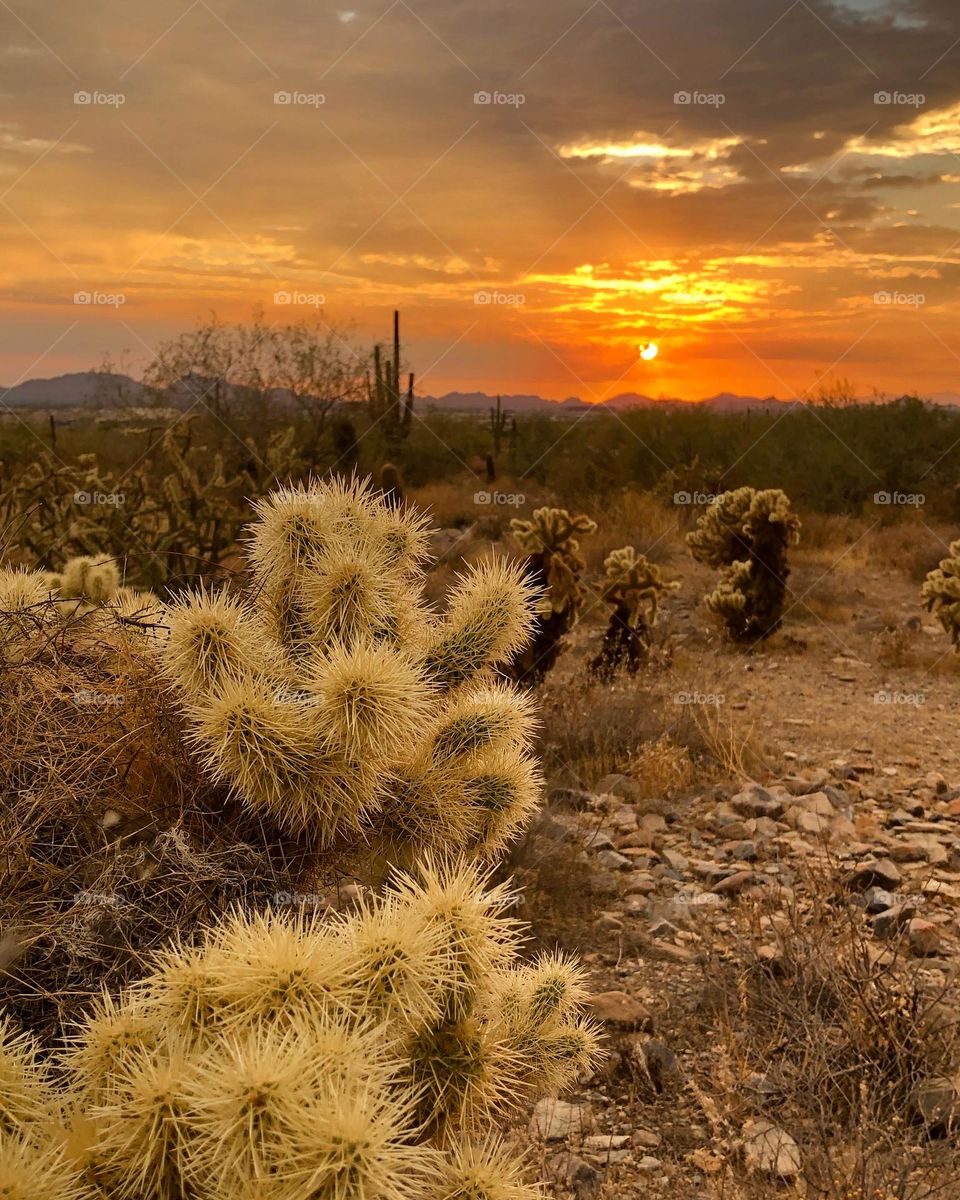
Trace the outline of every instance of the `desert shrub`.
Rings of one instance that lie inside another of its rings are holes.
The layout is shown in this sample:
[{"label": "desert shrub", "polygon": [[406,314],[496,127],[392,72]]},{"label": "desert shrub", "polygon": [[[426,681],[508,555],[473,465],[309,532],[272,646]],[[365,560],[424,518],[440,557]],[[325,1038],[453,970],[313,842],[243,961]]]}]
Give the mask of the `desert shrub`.
[{"label": "desert shrub", "polygon": [[949,556],[941,560],[938,566],[929,572],[921,590],[921,598],[924,608],[936,615],[941,625],[951,638],[955,649],[960,650],[960,540],[951,543]]},{"label": "desert shrub", "polygon": [[562,650],[563,639],[575,623],[583,606],[586,590],[582,580],[585,563],[579,552],[579,536],[596,532],[596,523],[584,514],[573,516],[564,509],[544,507],[536,510],[530,520],[514,519],[511,523],[514,539],[525,554],[524,571],[529,584],[538,590],[542,597],[530,643],[510,663],[510,673],[516,679],[529,684],[541,681],[554,665]]},{"label": "desert shrub", "polygon": [[[734,917],[735,937],[718,946],[703,999],[715,1018],[715,1052],[702,1096],[718,1146],[736,1147],[744,1121],[767,1120],[791,1133],[799,1144],[797,1193],[842,1199],[955,1195],[960,1177],[954,1139],[943,1135],[955,1130],[958,1119],[956,1073],[960,1058],[956,981],[938,973],[918,971],[909,953],[906,926],[878,948],[861,910],[852,909],[832,878],[806,878],[804,899],[772,914],[763,906],[742,907]],[[759,1188],[744,1194],[768,1196],[769,1180],[758,1180]]]},{"label": "desert shrub", "polygon": [[437,844],[489,857],[502,847],[534,807],[540,778],[527,750],[532,718],[529,703],[508,684],[489,679],[488,668],[511,657],[528,639],[534,590],[518,568],[494,559],[469,568],[453,587],[445,617],[432,615],[421,598],[427,529],[422,517],[386,503],[362,484],[330,484],[278,490],[259,503],[248,541],[253,585],[245,597],[197,593],[172,606],[163,663],[183,702],[190,740],[211,776],[253,812],[320,849],[365,843],[391,856]]},{"label": "desert shrub", "polygon": [[722,620],[730,636],[736,640],[753,642],[768,637],[780,627],[789,568],[787,562],[787,549],[799,541],[800,521],[791,510],[788,497],[781,491],[773,489],[758,492],[751,488],[741,488],[721,495],[699,519],[697,529],[687,535],[687,543],[695,560],[722,572],[718,587],[704,599],[707,607]]},{"label": "desert shrub", "polygon": [[610,678],[619,669],[624,668],[631,674],[635,674],[648,652],[650,631],[656,622],[662,597],[680,585],[663,581],[660,568],[630,546],[609,553],[604,563],[607,580],[602,597],[613,608],[600,651],[590,663],[590,670],[602,678]]},{"label": "desert shrub", "polygon": [[[424,865],[416,876],[399,875],[386,896],[328,923],[271,912],[253,916],[235,914],[209,928],[198,946],[171,945],[142,980],[116,1001],[105,998],[80,1024],[58,1064],[66,1087],[58,1094],[39,1064],[34,1044],[5,1032],[0,1042],[4,1135],[32,1165],[34,1179],[12,1180],[3,1194],[14,1200],[94,1200],[267,1197],[289,1200],[511,1196],[511,1200],[534,1200],[540,1190],[523,1183],[522,1164],[504,1151],[490,1129],[531,1096],[563,1089],[596,1057],[595,1028],[581,1014],[582,974],[574,964],[554,954],[523,966],[517,961],[517,923],[506,915],[515,898],[503,887],[486,890],[475,869]],[[58,1124],[66,1134],[66,1154],[56,1149]]]}]

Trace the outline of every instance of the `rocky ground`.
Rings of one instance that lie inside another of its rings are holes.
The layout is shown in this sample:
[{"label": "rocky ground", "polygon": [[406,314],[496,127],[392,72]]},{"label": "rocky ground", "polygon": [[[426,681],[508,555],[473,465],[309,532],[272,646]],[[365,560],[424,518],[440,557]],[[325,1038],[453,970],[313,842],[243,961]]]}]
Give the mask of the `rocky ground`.
[{"label": "rocky ground", "polygon": [[[541,1103],[533,1115],[529,1133],[541,1143],[548,1175],[561,1196],[712,1195],[710,1174],[732,1146],[716,1146],[715,1129],[697,1094],[709,1085],[715,1064],[703,1014],[710,982],[704,971],[722,949],[741,941],[739,914],[747,908],[764,913],[767,935],[753,951],[773,963],[781,953],[774,915],[805,906],[811,887],[839,884],[878,961],[897,954],[923,974],[928,987],[947,986],[960,944],[960,791],[938,772],[916,773],[892,786],[882,766],[863,753],[829,769],[807,769],[764,786],[748,780],[736,787],[717,786],[682,805],[660,803],[642,794],[630,777],[614,774],[598,782],[593,792],[557,791],[538,835],[568,845],[589,870],[592,895],[602,907],[592,920],[593,948],[585,953],[595,991],[591,1008],[609,1034],[610,1056],[604,1068],[574,1097]],[[802,1171],[801,1152],[789,1132],[765,1118],[762,1107],[743,1123],[738,1150],[743,1169],[783,1185]],[[917,1080],[919,1105],[925,1081]]]},{"label": "rocky ground", "polygon": [[[729,1050],[738,1035],[721,1012],[737,1008],[736,988],[757,965],[776,971],[790,939],[829,940],[839,918],[848,923],[866,972],[886,970],[927,996],[951,997],[960,954],[960,757],[953,717],[960,707],[960,678],[946,636],[917,609],[915,586],[904,580],[887,587],[881,605],[862,604],[833,628],[814,615],[794,622],[759,654],[747,656],[725,647],[695,606],[677,606],[667,619],[667,635],[680,634],[669,663],[626,687],[642,690],[664,729],[672,730],[675,699],[711,690],[723,694],[715,710],[763,737],[768,754],[749,779],[727,772],[668,800],[627,771],[585,783],[580,770],[559,769],[537,839],[560,846],[573,890],[590,896],[564,914],[565,896],[546,936],[577,947],[590,968],[594,1013],[608,1032],[608,1063],[575,1094],[537,1107],[528,1128],[556,1196],[688,1197],[694,1200],[780,1194],[864,1200],[960,1195],[960,1179],[943,1126],[951,1126],[959,1061],[937,1061],[937,1051],[919,1053],[896,1113],[905,1126],[894,1159],[921,1142],[919,1176],[874,1186],[885,1167],[860,1170],[864,1182],[847,1184],[846,1165],[825,1185],[821,1162],[811,1182],[809,1121],[767,1085],[768,1065]],[[844,1159],[843,1130],[824,1156]],[[574,639],[586,643],[597,634],[587,629]]]}]

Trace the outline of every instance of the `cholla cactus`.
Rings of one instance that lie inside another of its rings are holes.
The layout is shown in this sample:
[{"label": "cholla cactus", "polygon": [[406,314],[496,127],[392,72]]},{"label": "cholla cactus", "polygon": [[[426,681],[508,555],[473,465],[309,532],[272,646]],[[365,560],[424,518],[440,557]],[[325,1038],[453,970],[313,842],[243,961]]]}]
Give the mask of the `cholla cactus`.
[{"label": "cholla cactus", "polygon": [[363,484],[356,482],[281,489],[259,502],[248,545],[254,586],[244,599],[196,593],[173,607],[163,665],[183,698],[193,744],[215,779],[228,785],[243,802],[287,831],[325,849],[366,840],[397,851],[402,843],[489,854],[502,847],[535,806],[540,779],[528,752],[532,721],[530,706],[510,688],[489,678],[489,667],[510,657],[528,638],[535,592],[519,570],[497,560],[472,568],[452,592],[445,618],[430,613],[421,597],[427,526],[421,517],[389,504]]},{"label": "cholla cactus", "polygon": [[780,627],[789,568],[787,564],[787,549],[799,541],[800,521],[790,508],[789,498],[778,488],[759,491],[745,487],[721,494],[700,519],[696,530],[687,535],[687,542],[696,561],[723,572],[716,590],[705,598],[706,606],[724,621],[730,636],[741,641],[755,641],[768,637]]},{"label": "cholla cactus", "polygon": [[940,561],[939,566],[928,573],[921,589],[921,601],[927,611],[935,613],[942,626],[951,638],[955,649],[960,650],[960,539],[950,545],[949,556]]},{"label": "cholla cactus", "polygon": [[603,599],[614,608],[599,653],[591,662],[591,670],[603,678],[609,678],[623,665],[633,675],[648,653],[650,630],[656,623],[662,598],[666,593],[679,587],[678,583],[664,581],[659,567],[629,545],[610,553],[604,561],[607,582],[603,591]]},{"label": "cholla cactus", "polygon": [[0,1184],[17,1168],[26,1182],[0,1194],[29,1200],[245,1200],[251,1198],[358,1200],[536,1200],[540,1190],[524,1182],[525,1168],[490,1131],[525,1100],[567,1087],[597,1056],[595,1027],[580,1014],[583,989],[579,968],[557,955],[519,966],[515,953],[519,930],[506,913],[515,898],[502,887],[488,889],[474,868],[427,865],[419,878],[401,875],[386,896],[330,923],[291,914],[234,915],[208,931],[195,950],[173,947],[117,1003],[107,1000],[78,1027],[63,1056],[65,1143],[70,1165],[53,1147],[47,1121],[57,1105],[46,1086],[18,1083],[25,1071],[36,1071],[32,1049],[14,1039],[0,1045],[0,1081],[7,1085],[5,1052],[13,1061],[17,1080],[5,1089],[17,1111],[0,1144]]},{"label": "cholla cactus", "polygon": [[0,645],[16,633],[24,631],[30,621],[34,626],[55,623],[76,614],[99,610],[103,616],[119,618],[131,628],[152,629],[158,625],[163,605],[153,593],[121,586],[118,565],[108,557],[81,556],[69,559],[61,572],[30,571],[22,568],[0,568]]},{"label": "cholla cactus", "polygon": [[579,552],[579,537],[596,531],[596,523],[584,514],[572,516],[564,509],[544,507],[534,511],[532,520],[514,519],[511,523],[514,539],[526,555],[525,566],[527,576],[543,594],[532,642],[522,655],[516,657],[511,665],[511,672],[516,679],[530,684],[540,681],[555,663],[562,649],[562,639],[577,620],[587,593],[581,578],[586,565]]},{"label": "cholla cactus", "polygon": [[50,1073],[40,1062],[38,1044],[27,1035],[16,1034],[7,1020],[0,1018],[0,1195],[6,1200],[81,1200],[82,1194],[76,1172],[68,1165],[55,1133],[60,1111],[60,1098]]}]

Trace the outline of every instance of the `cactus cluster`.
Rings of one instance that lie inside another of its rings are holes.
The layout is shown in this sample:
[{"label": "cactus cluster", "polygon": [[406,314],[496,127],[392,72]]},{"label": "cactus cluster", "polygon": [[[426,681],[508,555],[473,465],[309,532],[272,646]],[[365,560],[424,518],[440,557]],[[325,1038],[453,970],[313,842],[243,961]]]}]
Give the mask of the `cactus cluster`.
[{"label": "cactus cluster", "polygon": [[427,535],[424,518],[389,503],[363,483],[352,481],[279,489],[258,503],[247,547],[252,584],[245,596],[197,592],[172,605],[162,663],[183,700],[191,741],[215,780],[227,785],[243,803],[288,833],[322,849],[365,842],[379,852],[433,846],[487,856],[503,846],[536,805],[540,778],[528,750],[533,718],[529,703],[509,685],[492,677],[490,667],[509,659],[528,639],[536,593],[519,569],[496,559],[469,569],[454,587],[442,618],[428,609],[422,594]]},{"label": "cactus cluster", "polygon": [[525,683],[535,683],[543,679],[561,654],[563,637],[577,621],[587,593],[581,578],[586,565],[579,552],[579,537],[596,532],[597,524],[585,514],[572,515],[565,509],[544,507],[534,511],[531,520],[517,519],[511,520],[511,530],[518,547],[525,553],[524,568],[528,579],[543,594],[531,643],[511,664],[513,676]]},{"label": "cactus cluster", "polygon": [[960,650],[960,540],[951,543],[948,556],[940,561],[939,565],[927,574],[921,590],[921,601],[926,610],[935,614],[944,630],[949,634],[955,649]]},{"label": "cactus cluster", "polygon": [[619,668],[626,668],[629,673],[635,673],[648,653],[650,632],[657,620],[661,602],[665,594],[679,586],[676,582],[665,582],[659,567],[637,552],[632,545],[611,552],[604,560],[606,580],[602,595],[613,610],[598,654],[590,663],[591,670],[602,678],[610,679]]},{"label": "cactus cluster", "polygon": [[755,642],[771,635],[780,627],[788,575],[787,549],[799,541],[800,521],[791,509],[789,498],[779,489],[758,490],[743,487],[720,495],[699,519],[697,528],[685,538],[695,560],[723,573],[716,589],[705,597],[706,606],[722,620],[730,636],[737,641]]},{"label": "cactus cluster", "polygon": [[21,568],[0,568],[0,644],[5,644],[15,633],[24,632],[30,625],[37,627],[63,621],[76,614],[97,610],[107,615],[119,617],[133,626],[145,629],[159,617],[163,605],[153,593],[123,586],[116,562],[107,556],[78,556],[67,560],[61,572],[31,571]]},{"label": "cactus cluster", "polygon": [[152,971],[115,1001],[106,996],[75,1032],[52,1068],[39,1066],[35,1045],[0,1026],[0,1194],[7,1200],[434,1200],[535,1200],[540,1190],[523,1182],[523,1163],[507,1153],[490,1129],[529,1098],[569,1085],[596,1057],[597,1032],[580,1011],[583,989],[580,969],[559,955],[520,965],[517,923],[505,914],[515,899],[503,886],[489,889],[474,868],[426,863],[416,876],[399,875],[386,895],[324,924],[298,913],[231,914],[193,946],[175,945],[161,954]]},{"label": "cactus cluster", "polygon": [[381,429],[389,452],[395,454],[401,442],[409,436],[414,408],[414,373],[409,373],[406,391],[401,388],[401,354],[399,324],[399,312],[395,311],[393,326],[393,347],[392,358],[385,358],[379,345],[374,348],[374,369],[372,379],[368,374],[366,384],[369,413],[374,425]]}]

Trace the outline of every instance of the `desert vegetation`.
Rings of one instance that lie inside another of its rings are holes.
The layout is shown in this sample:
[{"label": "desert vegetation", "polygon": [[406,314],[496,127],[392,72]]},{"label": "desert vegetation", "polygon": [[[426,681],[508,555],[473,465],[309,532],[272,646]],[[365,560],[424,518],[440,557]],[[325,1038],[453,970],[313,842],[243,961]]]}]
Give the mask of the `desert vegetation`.
[{"label": "desert vegetation", "polygon": [[[135,401],[26,428],[2,425],[3,562],[0,572],[0,846],[0,1194],[14,1200],[513,1200],[571,1198],[918,1200],[955,1195],[960,1179],[960,1051],[955,980],[960,894],[960,761],[948,724],[959,701],[957,524],[948,433],[955,416],[911,400],[884,405],[830,404],[780,415],[635,410],[567,423],[494,409],[456,415],[421,408],[395,322],[392,345],[363,355],[305,325],[205,326],[164,346]],[[828,453],[823,428],[859,441],[850,462]]]}]

